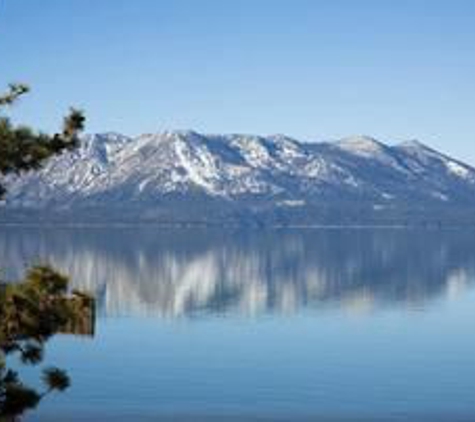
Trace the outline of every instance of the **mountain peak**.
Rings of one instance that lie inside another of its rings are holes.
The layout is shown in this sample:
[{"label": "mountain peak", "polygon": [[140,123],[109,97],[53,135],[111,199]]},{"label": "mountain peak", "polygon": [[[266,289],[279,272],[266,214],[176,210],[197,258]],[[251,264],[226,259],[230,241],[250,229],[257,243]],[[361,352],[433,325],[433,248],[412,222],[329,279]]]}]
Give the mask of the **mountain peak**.
[{"label": "mountain peak", "polygon": [[84,137],[83,145],[90,144],[100,145],[107,144],[116,144],[116,143],[120,144],[131,140],[133,139],[126,136],[116,132],[105,132],[101,133],[87,134]]},{"label": "mountain peak", "polygon": [[164,137],[165,136],[171,137],[192,138],[197,137],[201,137],[201,136],[198,132],[188,129],[181,129],[179,130],[171,130],[163,132]]},{"label": "mountain peak", "polygon": [[364,156],[371,156],[375,155],[380,154],[387,148],[384,144],[369,136],[359,135],[355,136],[348,137],[336,142],[335,145],[340,149],[353,154]]}]

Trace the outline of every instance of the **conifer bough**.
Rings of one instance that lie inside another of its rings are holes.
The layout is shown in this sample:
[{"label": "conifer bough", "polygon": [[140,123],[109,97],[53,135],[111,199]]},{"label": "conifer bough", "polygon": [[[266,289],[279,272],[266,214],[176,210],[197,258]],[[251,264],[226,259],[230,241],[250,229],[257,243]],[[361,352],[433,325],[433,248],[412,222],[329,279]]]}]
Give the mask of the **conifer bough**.
[{"label": "conifer bough", "polygon": [[[12,173],[18,173],[30,170],[39,169],[46,159],[65,150],[69,150],[76,147],[79,141],[78,136],[85,126],[85,116],[81,110],[71,108],[69,113],[64,119],[61,131],[53,135],[49,135],[42,132],[36,131],[25,125],[14,125],[9,118],[4,115],[5,108],[15,104],[21,96],[29,92],[29,87],[24,84],[10,84],[6,93],[0,95],[0,174],[6,175]],[[0,195],[5,194],[5,188],[0,181]]]},{"label": "conifer bough", "polygon": [[[52,367],[42,370],[42,378],[45,389],[41,391],[29,386],[22,381],[17,370],[10,369],[7,365],[8,357],[13,355],[19,357],[21,363],[28,365],[37,365],[42,362],[44,355],[44,345],[50,337],[60,332],[92,335],[95,315],[95,303],[92,297],[79,292],[69,292],[67,278],[48,266],[38,266],[31,269],[23,280],[17,283],[8,284],[0,280],[0,422],[14,421],[27,410],[35,408],[43,397],[53,391],[65,391],[70,385],[69,377],[63,370]],[[84,129],[85,119],[83,112],[73,108],[64,119],[62,130],[52,136],[32,129],[24,125],[14,125],[4,113],[6,108],[14,104],[23,95],[29,91],[28,85],[20,84],[10,84],[6,93],[0,96],[0,175],[17,174],[25,171],[37,169],[50,157],[75,147],[79,143],[78,135]],[[6,192],[0,180],[0,196]]]}]

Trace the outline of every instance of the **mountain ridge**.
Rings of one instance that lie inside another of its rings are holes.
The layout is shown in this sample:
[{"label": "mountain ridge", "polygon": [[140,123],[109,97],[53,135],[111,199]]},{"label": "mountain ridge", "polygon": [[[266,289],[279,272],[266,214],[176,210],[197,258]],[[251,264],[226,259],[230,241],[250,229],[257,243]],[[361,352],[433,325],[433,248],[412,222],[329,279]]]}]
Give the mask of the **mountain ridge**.
[{"label": "mountain ridge", "polygon": [[83,136],[79,149],[54,158],[40,171],[6,179],[8,194],[0,210],[0,220],[31,219],[67,219],[119,221],[234,223],[284,224],[339,224],[381,222],[393,223],[416,219],[443,220],[471,219],[475,209],[475,168],[417,141],[412,141],[390,146],[368,136],[351,136],[335,142],[302,142],[280,134],[267,136],[232,134],[205,135],[194,131],[169,131],[155,134],[145,134],[132,138],[113,132]]}]

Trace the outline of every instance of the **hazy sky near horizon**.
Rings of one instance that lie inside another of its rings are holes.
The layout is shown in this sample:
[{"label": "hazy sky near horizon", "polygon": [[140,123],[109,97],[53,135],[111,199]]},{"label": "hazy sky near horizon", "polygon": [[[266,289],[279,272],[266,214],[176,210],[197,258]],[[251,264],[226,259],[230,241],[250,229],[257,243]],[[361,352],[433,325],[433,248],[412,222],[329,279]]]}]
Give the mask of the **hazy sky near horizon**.
[{"label": "hazy sky near horizon", "polygon": [[81,106],[87,113],[89,132],[118,131],[131,135],[173,129],[192,129],[206,133],[231,132],[264,134],[281,133],[306,141],[335,139],[354,134],[368,134],[390,144],[414,138],[475,165],[475,1],[469,0],[69,0],[0,0],[0,83],[2,87],[12,81],[26,81],[34,91],[11,111],[13,118],[47,130],[55,130],[69,105]]}]

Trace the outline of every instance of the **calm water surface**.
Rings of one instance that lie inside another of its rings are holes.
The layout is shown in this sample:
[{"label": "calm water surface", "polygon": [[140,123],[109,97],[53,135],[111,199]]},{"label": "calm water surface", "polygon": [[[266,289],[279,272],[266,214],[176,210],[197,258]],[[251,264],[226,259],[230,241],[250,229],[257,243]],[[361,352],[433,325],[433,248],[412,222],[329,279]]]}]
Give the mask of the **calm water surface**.
[{"label": "calm water surface", "polygon": [[47,362],[69,369],[74,385],[66,394],[48,398],[28,420],[51,421],[153,421],[158,420],[191,421],[265,421],[269,420],[368,421],[475,420],[475,231],[409,230],[288,230],[260,231],[136,228],[56,229],[4,228],[0,230],[0,260],[6,277],[17,278],[30,262],[48,262],[71,275],[75,287],[93,292],[98,299],[99,315],[94,338],[58,337],[48,344]]}]

